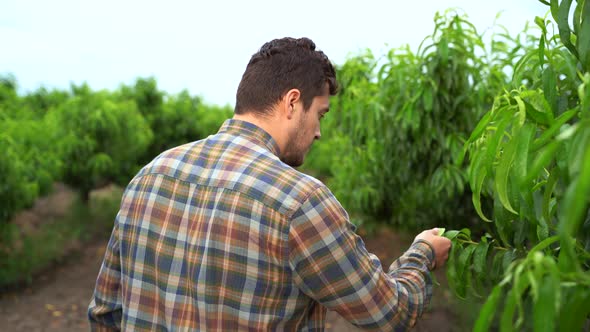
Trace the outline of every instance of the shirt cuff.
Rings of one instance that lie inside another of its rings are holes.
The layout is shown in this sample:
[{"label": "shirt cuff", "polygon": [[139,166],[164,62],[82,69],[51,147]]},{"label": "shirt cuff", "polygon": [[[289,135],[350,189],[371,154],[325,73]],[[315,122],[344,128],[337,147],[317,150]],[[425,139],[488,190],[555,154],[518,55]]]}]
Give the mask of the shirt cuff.
[{"label": "shirt cuff", "polygon": [[436,261],[435,258],[436,256],[434,248],[431,243],[427,241],[422,239],[417,239],[419,240],[414,241],[410,248],[410,249],[414,249],[419,251],[421,252],[428,258],[429,262],[428,266],[431,271],[435,269],[436,265]]}]

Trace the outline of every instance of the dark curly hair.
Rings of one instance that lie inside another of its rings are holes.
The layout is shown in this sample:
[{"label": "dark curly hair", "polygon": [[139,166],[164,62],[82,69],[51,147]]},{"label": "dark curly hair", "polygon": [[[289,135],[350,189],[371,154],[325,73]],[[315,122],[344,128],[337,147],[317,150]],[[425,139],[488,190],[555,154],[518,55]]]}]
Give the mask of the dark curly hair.
[{"label": "dark curly hair", "polygon": [[328,83],[330,95],[336,95],[338,87],[334,68],[326,55],[321,51],[317,50],[314,42],[307,38],[287,38],[273,40],[264,44],[257,53],[252,56],[243,75],[237,91],[235,113],[240,114],[251,112],[263,115],[268,114],[273,105],[277,102],[291,89],[295,88],[300,90],[305,111],[310,107],[314,97],[321,95],[326,83]]}]

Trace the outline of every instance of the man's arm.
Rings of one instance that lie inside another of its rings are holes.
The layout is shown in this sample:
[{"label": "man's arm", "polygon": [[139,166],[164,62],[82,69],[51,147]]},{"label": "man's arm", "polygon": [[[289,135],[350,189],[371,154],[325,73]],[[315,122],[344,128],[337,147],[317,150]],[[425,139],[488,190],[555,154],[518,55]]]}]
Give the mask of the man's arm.
[{"label": "man's arm", "polygon": [[316,190],[292,217],[289,237],[290,255],[290,264],[296,284],[303,292],[329,309],[337,312],[353,324],[366,329],[405,330],[414,325],[428,303],[432,294],[432,284],[429,274],[429,267],[433,266],[435,259],[432,247],[426,242],[419,240],[414,242],[408,251],[392,264],[391,269],[388,273],[384,272],[377,257],[367,252],[361,238],[354,233],[346,212],[326,187]]},{"label": "man's arm", "polygon": [[120,283],[121,271],[118,232],[118,224],[116,220],[106,251],[105,255],[97,280],[93,296],[88,309],[88,316],[90,323],[91,331],[120,331],[122,314],[122,306],[120,288]]}]

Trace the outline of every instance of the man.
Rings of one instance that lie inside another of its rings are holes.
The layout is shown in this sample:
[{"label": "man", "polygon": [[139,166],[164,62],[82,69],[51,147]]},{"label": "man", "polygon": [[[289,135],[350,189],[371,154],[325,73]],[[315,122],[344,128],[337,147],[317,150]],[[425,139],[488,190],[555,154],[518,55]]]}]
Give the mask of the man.
[{"label": "man", "polygon": [[362,240],[355,234],[346,212],[324,184],[291,168],[301,165],[313,141],[320,138],[320,121],[329,110],[329,98],[337,89],[334,69],[326,56],[308,39],[283,38],[266,43],[250,60],[237,91],[235,117],[225,122],[216,135],[166,151],[140,171],[126,188],[88,312],[94,330],[223,331],[250,330],[322,330],[327,309],[336,311],[353,324],[366,329],[404,330],[414,325],[433,293],[428,271],[445,264],[451,241],[437,235],[436,229],[421,232],[405,254],[393,263],[388,272],[383,271],[379,260],[366,250]]}]

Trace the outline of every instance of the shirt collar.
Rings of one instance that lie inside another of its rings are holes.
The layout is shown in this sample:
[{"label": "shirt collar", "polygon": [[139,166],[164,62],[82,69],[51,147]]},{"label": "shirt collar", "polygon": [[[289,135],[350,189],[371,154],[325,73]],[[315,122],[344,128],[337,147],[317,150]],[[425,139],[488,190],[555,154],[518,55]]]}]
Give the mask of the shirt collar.
[{"label": "shirt collar", "polygon": [[223,133],[236,134],[249,140],[253,141],[259,145],[266,147],[270,152],[279,157],[280,150],[278,145],[271,135],[258,126],[246,121],[234,119],[227,119],[223,124],[217,133]]}]

